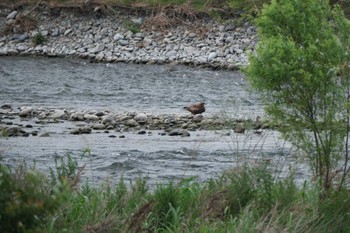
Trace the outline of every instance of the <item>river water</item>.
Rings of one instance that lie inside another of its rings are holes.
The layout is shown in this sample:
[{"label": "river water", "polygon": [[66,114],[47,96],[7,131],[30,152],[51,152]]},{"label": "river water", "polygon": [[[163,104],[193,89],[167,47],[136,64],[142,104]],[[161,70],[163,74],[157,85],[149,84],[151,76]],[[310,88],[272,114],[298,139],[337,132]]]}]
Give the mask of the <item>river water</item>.
[{"label": "river water", "polygon": [[[28,106],[61,109],[85,110],[89,109],[100,110],[110,110],[114,112],[143,112],[153,114],[187,114],[183,109],[187,104],[202,101],[206,102],[207,110],[203,116],[222,115],[244,118],[254,118],[258,115],[263,115],[263,108],[256,95],[250,92],[243,73],[228,71],[216,71],[183,66],[126,64],[122,63],[110,64],[98,64],[76,59],[14,57],[0,57],[0,104],[10,104],[14,107]],[[84,177],[92,182],[97,183],[107,180],[113,183],[123,176],[125,180],[132,181],[139,177],[147,177],[149,185],[195,176],[198,181],[214,178],[238,164],[245,162],[254,163],[259,160],[267,161],[276,172],[276,176],[285,176],[290,167],[298,167],[297,177],[301,183],[308,173],[304,165],[298,163],[291,153],[291,146],[279,138],[278,132],[266,130],[260,135],[248,131],[244,134],[236,134],[230,129],[215,131],[192,131],[190,137],[179,137],[161,136],[159,131],[148,131],[146,135],[140,135],[135,132],[94,133],[86,135],[71,135],[68,130],[74,127],[74,122],[66,122],[44,125],[36,125],[34,120],[16,119],[17,123],[30,124],[39,129],[49,133],[50,137],[26,137],[0,138],[0,152],[6,164],[14,165],[23,161],[31,164],[34,160],[36,168],[48,173],[49,167],[53,167],[55,159],[69,154],[78,159],[80,165],[86,165]],[[121,133],[125,138],[118,137]]]}]

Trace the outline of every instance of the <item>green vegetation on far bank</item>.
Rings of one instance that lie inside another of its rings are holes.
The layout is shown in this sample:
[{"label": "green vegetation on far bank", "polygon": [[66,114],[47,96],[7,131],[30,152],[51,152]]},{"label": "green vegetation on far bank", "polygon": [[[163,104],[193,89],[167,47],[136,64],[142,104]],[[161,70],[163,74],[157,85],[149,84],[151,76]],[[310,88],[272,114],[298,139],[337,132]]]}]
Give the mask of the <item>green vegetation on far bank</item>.
[{"label": "green vegetation on far bank", "polygon": [[0,232],[82,232],[86,233],[101,232],[256,232],[350,232],[349,216],[350,198],[348,191],[342,191],[338,192],[330,191],[320,199],[319,188],[312,182],[306,183],[301,187],[297,186],[292,177],[281,180],[276,180],[265,164],[246,165],[226,172],[220,177],[203,183],[199,183],[190,178],[177,183],[171,182],[159,185],[150,191],[145,180],[141,178],[128,186],[121,178],[115,187],[105,183],[98,187],[83,184],[79,189],[77,184],[82,172],[75,161],[69,156],[57,162],[56,168],[52,169],[51,176],[47,177],[23,166],[18,169],[12,170],[5,166],[0,164],[0,187],[2,191],[0,195]]}]

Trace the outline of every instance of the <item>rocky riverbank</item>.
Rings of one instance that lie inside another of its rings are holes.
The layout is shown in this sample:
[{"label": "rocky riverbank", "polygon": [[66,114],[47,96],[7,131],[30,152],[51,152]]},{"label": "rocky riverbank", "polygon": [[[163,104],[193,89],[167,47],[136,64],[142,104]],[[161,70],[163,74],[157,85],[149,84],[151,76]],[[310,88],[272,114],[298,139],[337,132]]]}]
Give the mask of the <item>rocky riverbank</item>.
[{"label": "rocky riverbank", "polygon": [[[31,20],[24,18],[23,12],[6,9],[0,9],[0,25],[3,33],[0,37],[0,56],[21,55],[40,55],[52,57],[77,57],[87,59],[96,62],[123,62],[165,64],[182,64],[198,66],[233,70],[248,64],[248,53],[254,50],[257,40],[254,27],[247,23],[236,25],[233,21],[225,24],[220,24],[208,18],[198,19],[193,22],[185,23],[162,31],[156,25],[143,29],[143,25],[148,18],[129,15],[121,17],[114,15],[79,14],[68,10],[54,13],[44,9],[36,14],[35,27],[25,23]],[[35,45],[32,39],[39,34],[45,38],[46,43]],[[30,30],[25,31],[24,27]]]},{"label": "rocky riverbank", "polygon": [[232,130],[236,133],[244,133],[246,129],[251,130],[256,134],[260,134],[262,129],[270,127],[268,122],[262,122],[259,117],[254,121],[251,119],[234,119],[215,116],[206,117],[201,114],[193,115],[189,114],[183,115],[172,114],[154,115],[133,112],[117,113],[109,111],[95,111],[93,110],[79,111],[60,109],[53,109],[26,107],[14,108],[10,105],[6,104],[0,107],[0,131],[1,135],[10,137],[19,136],[36,136],[45,135],[45,132],[40,132],[33,128],[41,129],[41,126],[66,122],[73,122],[73,127],[65,130],[74,135],[87,134],[98,132],[103,132],[107,133],[114,132],[123,132],[132,131],[141,134],[146,134],[151,131],[159,130],[161,135],[178,136],[190,136],[190,131],[203,130],[219,130],[223,129]]}]

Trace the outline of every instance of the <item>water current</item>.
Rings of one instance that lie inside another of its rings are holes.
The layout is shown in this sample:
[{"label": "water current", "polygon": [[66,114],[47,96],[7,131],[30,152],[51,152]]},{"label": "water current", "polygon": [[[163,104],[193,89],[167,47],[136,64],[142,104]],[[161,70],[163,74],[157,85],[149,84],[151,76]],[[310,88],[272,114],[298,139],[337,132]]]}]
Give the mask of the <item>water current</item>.
[{"label": "water current", "polygon": [[[263,107],[255,94],[251,92],[243,74],[239,72],[229,71],[217,71],[183,66],[127,64],[122,63],[110,64],[102,64],[90,63],[84,60],[51,58],[15,57],[0,57],[0,104],[10,104],[14,107],[28,106],[61,109],[86,110],[110,110],[114,112],[143,112],[151,114],[188,114],[182,108],[190,103],[205,101],[207,108],[204,117],[214,115],[229,115],[233,117],[254,118],[258,115],[264,115]],[[7,164],[14,165],[23,161],[30,163],[34,161],[38,169],[48,173],[48,167],[53,167],[55,159],[69,154],[78,159],[80,165],[86,164],[85,176],[90,182],[99,183],[106,180],[115,183],[122,175],[125,180],[133,181],[138,177],[147,177],[149,185],[195,176],[197,181],[201,181],[216,177],[240,163],[247,161],[251,163],[262,160],[272,164],[277,176],[285,176],[289,167],[296,167],[297,161],[292,155],[290,145],[279,138],[279,133],[265,129],[260,136],[249,131],[244,134],[236,134],[230,129],[215,131],[192,131],[190,137],[179,137],[161,136],[158,131],[148,131],[146,135],[140,135],[133,131],[127,132],[94,133],[86,135],[70,135],[69,131],[76,123],[68,121],[56,124],[36,125],[33,118],[21,124],[32,124],[34,127],[49,133],[50,137],[24,137],[0,138],[0,153]],[[307,169],[300,163],[297,175],[301,182],[307,175]],[[125,138],[118,137],[121,133]]]}]

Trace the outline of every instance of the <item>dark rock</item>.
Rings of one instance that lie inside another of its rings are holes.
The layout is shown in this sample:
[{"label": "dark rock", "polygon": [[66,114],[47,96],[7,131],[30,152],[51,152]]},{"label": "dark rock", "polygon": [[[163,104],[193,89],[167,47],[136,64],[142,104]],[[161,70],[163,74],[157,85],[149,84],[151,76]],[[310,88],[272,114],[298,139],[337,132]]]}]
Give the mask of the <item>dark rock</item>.
[{"label": "dark rock", "polygon": [[119,138],[125,138],[125,135],[120,135]]},{"label": "dark rock", "polygon": [[47,132],[43,133],[38,137],[49,137],[51,135]]},{"label": "dark rock", "polygon": [[81,134],[80,128],[76,128],[78,129],[74,129],[69,133],[71,134],[78,135],[76,134]]},{"label": "dark rock", "polygon": [[258,130],[254,130],[254,134],[258,134],[258,135],[262,134],[263,130],[261,129],[256,129]]},{"label": "dark rock", "polygon": [[9,104],[5,104],[0,107],[3,109],[12,109],[12,106]]},{"label": "dark rock", "polygon": [[70,133],[71,134],[76,134],[74,135],[83,134],[90,134],[92,130],[91,128],[87,127],[80,127],[82,128],[77,128],[72,130]]},{"label": "dark rock", "polygon": [[84,128],[80,128],[80,132],[83,134],[90,134],[92,130],[90,129],[92,128],[86,127],[82,127]]},{"label": "dark rock", "polygon": [[187,130],[183,129],[175,129],[171,131],[167,134],[170,136],[185,136],[183,137],[187,136],[190,136],[190,134]]},{"label": "dark rock", "polygon": [[147,133],[146,132],[145,130],[141,130],[136,133],[142,135]]},{"label": "dark rock", "polygon": [[101,117],[105,115],[103,112],[97,112],[95,115],[99,117]]},{"label": "dark rock", "polygon": [[6,136],[11,137],[17,136],[21,136],[25,133],[27,133],[18,126],[12,126],[8,128],[4,128],[3,130],[3,134]]}]

